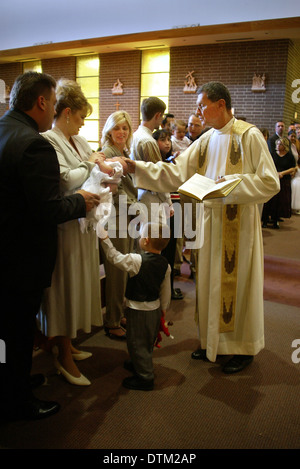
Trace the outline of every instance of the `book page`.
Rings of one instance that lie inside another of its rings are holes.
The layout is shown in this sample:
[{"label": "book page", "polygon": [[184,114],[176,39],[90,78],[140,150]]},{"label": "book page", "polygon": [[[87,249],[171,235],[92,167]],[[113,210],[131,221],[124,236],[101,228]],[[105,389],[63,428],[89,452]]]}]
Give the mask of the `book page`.
[{"label": "book page", "polygon": [[237,178],[222,182],[218,183],[211,179],[196,173],[187,181],[183,185],[179,187],[178,192],[185,194],[198,199],[198,200],[202,200],[205,198],[222,197],[226,197],[241,180],[242,179]]}]

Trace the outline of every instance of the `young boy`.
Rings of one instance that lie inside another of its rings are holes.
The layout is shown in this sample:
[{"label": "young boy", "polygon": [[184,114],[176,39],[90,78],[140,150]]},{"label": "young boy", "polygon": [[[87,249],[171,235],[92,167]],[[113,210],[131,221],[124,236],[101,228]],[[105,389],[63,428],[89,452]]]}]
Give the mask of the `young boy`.
[{"label": "young boy", "polygon": [[171,138],[173,152],[183,152],[191,143],[190,138],[186,137],[187,125],[183,120],[176,120],[172,125],[171,127],[173,134]]},{"label": "young boy", "polygon": [[113,263],[117,267],[127,272],[129,276],[125,296],[127,309],[126,314],[126,330],[127,344],[130,360],[125,362],[124,366],[135,374],[123,380],[123,386],[129,389],[142,390],[152,390],[154,386],[154,378],[152,356],[154,344],[159,330],[161,316],[165,314],[170,302],[171,293],[170,282],[170,275],[171,269],[166,258],[161,255],[161,251],[167,246],[169,240],[168,236],[168,228],[156,223],[147,223],[143,228],[139,243],[142,253],[138,254],[134,253],[122,254],[116,250],[110,240],[106,231],[102,230],[100,235],[101,244],[109,262]]}]

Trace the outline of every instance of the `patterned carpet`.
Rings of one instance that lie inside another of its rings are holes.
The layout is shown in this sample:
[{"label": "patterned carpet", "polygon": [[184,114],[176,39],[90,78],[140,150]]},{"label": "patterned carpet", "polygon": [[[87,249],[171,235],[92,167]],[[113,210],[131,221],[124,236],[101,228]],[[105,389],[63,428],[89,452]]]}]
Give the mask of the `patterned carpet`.
[{"label": "patterned carpet", "polygon": [[300,231],[300,216],[293,215],[291,219],[282,221],[279,230],[267,229],[263,229],[263,235],[265,256],[264,261],[265,274],[264,289],[264,299],[294,306],[300,306],[300,239],[299,235]]},{"label": "patterned carpet", "polygon": [[[266,256],[266,279],[267,285],[265,303],[265,348],[247,369],[235,375],[224,375],[220,368],[220,363],[199,362],[191,359],[191,354],[198,346],[197,330],[194,321],[195,292],[194,283],[189,277],[189,265],[183,264],[181,277],[176,278],[176,287],[180,287],[185,295],[183,300],[173,301],[167,317],[175,323],[170,328],[174,339],[163,337],[162,348],[154,350],[155,376],[155,390],[150,392],[131,391],[121,387],[122,379],[130,374],[123,368],[123,360],[127,357],[126,344],[109,339],[100,328],[87,335],[80,335],[77,342],[82,349],[93,352],[93,357],[80,363],[80,369],[93,383],[88,387],[78,387],[70,385],[60,376],[56,375],[51,356],[42,351],[34,352],[34,372],[45,372],[49,383],[35,391],[38,397],[60,402],[62,408],[58,414],[44,421],[34,422],[21,421],[0,426],[0,448],[9,449],[98,449],[102,458],[114,450],[134,450],[143,449],[149,451],[184,450],[196,452],[203,449],[300,449],[300,364],[292,361],[292,342],[300,337],[300,305],[291,304],[291,290],[286,288],[286,295],[282,292],[279,300],[275,294],[284,283],[281,279],[271,293],[271,272],[284,270],[283,279],[291,271],[292,290],[296,289],[294,281],[298,275],[300,217],[282,223],[282,227],[279,231],[264,230],[264,241]],[[290,260],[282,267],[281,258]],[[197,462],[201,464],[201,453]],[[299,291],[299,280],[296,284]]]}]

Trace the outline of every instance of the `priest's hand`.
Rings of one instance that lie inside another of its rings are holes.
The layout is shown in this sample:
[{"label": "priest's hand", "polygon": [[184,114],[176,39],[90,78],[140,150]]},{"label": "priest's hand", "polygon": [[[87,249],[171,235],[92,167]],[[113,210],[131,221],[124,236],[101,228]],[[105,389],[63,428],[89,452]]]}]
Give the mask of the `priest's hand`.
[{"label": "priest's hand", "polygon": [[136,162],[135,161],[130,159],[131,158],[124,158],[125,164],[126,162],[127,168],[129,173],[135,173],[136,166]]}]

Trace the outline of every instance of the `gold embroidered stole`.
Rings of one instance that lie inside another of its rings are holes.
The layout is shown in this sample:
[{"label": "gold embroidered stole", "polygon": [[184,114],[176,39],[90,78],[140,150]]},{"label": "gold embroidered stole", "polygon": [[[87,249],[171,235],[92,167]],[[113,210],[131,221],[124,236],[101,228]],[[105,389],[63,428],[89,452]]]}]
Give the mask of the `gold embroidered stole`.
[{"label": "gold embroidered stole", "polygon": [[[221,276],[221,288],[220,309],[219,332],[230,332],[234,330],[235,310],[236,306],[237,288],[237,277],[239,246],[240,220],[240,205],[224,205],[222,217],[222,253]],[[236,119],[231,129],[230,139],[226,163],[225,175],[234,174],[243,174],[243,165],[241,147],[241,137],[252,125]],[[205,175],[206,169],[206,156],[209,140],[213,132],[213,128],[203,136],[203,141],[201,141],[199,159],[199,168],[198,172]]]}]

